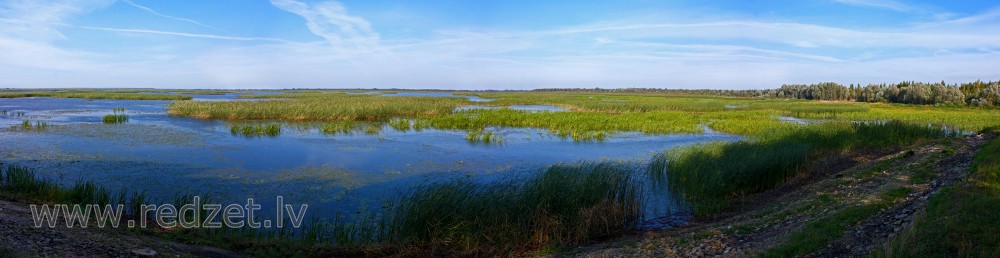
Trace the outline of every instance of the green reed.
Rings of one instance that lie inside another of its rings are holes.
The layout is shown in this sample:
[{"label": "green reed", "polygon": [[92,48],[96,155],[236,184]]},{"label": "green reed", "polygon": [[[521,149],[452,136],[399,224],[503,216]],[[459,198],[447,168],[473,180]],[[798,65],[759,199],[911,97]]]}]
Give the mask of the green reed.
[{"label": "green reed", "polygon": [[105,115],[102,119],[103,123],[108,124],[119,124],[127,122],[129,119],[128,115],[122,114],[114,114],[110,115]]}]

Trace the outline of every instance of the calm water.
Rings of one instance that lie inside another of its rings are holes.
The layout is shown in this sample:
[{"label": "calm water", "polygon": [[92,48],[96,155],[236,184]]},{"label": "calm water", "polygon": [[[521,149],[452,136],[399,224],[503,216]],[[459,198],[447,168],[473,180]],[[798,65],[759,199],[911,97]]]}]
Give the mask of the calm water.
[{"label": "calm water", "polygon": [[[386,126],[377,134],[325,135],[309,124],[285,124],[279,137],[249,138],[231,135],[228,122],[167,116],[166,108],[170,101],[136,101],[30,98],[15,99],[0,99],[0,110],[8,110],[7,115],[0,115],[0,162],[31,167],[43,176],[68,184],[81,180],[89,180],[112,188],[131,187],[145,190],[158,200],[168,201],[178,194],[209,194],[217,201],[240,202],[249,197],[266,200],[282,194],[288,203],[309,203],[311,215],[378,209],[383,200],[416,184],[459,177],[471,177],[483,181],[537,170],[548,164],[586,160],[614,160],[642,165],[656,152],[679,146],[711,141],[733,141],[739,137],[712,132],[690,135],[647,135],[636,133],[621,133],[612,135],[602,142],[576,142],[551,135],[544,130],[520,128],[490,128],[504,136],[504,144],[469,143],[465,138],[466,132],[449,130],[395,131]],[[123,106],[130,120],[124,124],[103,124],[100,118]],[[42,131],[20,129],[21,121],[45,122],[50,125]],[[206,100],[233,100],[235,94],[194,96]]]}]

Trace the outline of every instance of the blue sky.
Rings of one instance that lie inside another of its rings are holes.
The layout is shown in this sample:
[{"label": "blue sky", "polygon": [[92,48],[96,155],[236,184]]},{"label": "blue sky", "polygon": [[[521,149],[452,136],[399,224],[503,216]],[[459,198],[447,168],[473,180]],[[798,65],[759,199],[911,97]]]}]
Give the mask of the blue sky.
[{"label": "blue sky", "polygon": [[2,0],[0,8],[0,88],[73,87],[242,88],[426,88],[449,89],[525,89],[554,87],[611,88],[629,87],[747,89],[776,87],[788,83],[811,83],[827,81],[862,84],[916,80],[957,82],[1000,79],[1000,3],[983,1],[824,0],[632,1],[508,1],[220,0]]}]

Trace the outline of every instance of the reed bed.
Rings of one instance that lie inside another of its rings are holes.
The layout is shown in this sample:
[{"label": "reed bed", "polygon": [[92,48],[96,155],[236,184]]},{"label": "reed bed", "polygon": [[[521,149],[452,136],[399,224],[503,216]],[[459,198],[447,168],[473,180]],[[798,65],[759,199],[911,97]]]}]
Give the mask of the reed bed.
[{"label": "reed bed", "polygon": [[645,113],[611,114],[596,112],[534,112],[506,109],[494,110],[466,110],[447,115],[425,117],[432,127],[444,129],[473,130],[494,126],[501,127],[524,127],[548,129],[554,132],[571,133],[622,131],[635,131],[647,133],[697,133],[703,131],[699,126],[699,120],[697,115],[681,112],[651,112]]},{"label": "reed bed", "polygon": [[920,140],[955,136],[954,132],[938,127],[901,122],[863,123],[831,122],[807,126],[795,130],[769,132],[752,139],[729,143],[710,143],[672,150],[655,156],[650,165],[651,174],[656,181],[670,185],[670,190],[693,203],[695,215],[699,217],[710,217],[737,209],[737,204],[744,196],[773,188],[792,178],[809,172],[807,165],[822,154],[855,148],[901,146],[908,145]]},{"label": "reed bed", "polygon": [[15,98],[38,97],[65,98],[98,99],[127,100],[189,100],[193,97],[182,95],[160,94],[123,93],[119,93],[102,91],[92,91],[88,92],[4,92],[0,93],[0,98]]},{"label": "reed bed", "polygon": [[395,130],[405,132],[411,129],[411,121],[408,119],[404,119],[396,118],[389,121],[388,125]]},{"label": "reed bed", "polygon": [[128,115],[122,114],[114,114],[110,115],[105,115],[102,119],[103,123],[108,124],[119,124],[127,122],[129,119]]},{"label": "reed bed", "polygon": [[124,206],[123,213],[126,217],[139,217],[139,207],[146,202],[146,192],[131,191],[124,189],[114,192],[107,188],[99,186],[91,182],[83,181],[78,182],[70,187],[63,187],[49,180],[39,177],[32,171],[22,167],[9,165],[0,167],[0,192],[6,195],[24,199],[37,203],[72,204],[82,204],[111,205],[120,204]]},{"label": "reed bed", "polygon": [[168,109],[170,115],[187,116],[205,119],[246,120],[326,121],[350,120],[361,121],[385,121],[398,117],[411,117],[421,115],[431,115],[448,114],[458,106],[468,104],[467,100],[459,98],[413,97],[389,97],[373,95],[354,95],[331,93],[323,94],[282,94],[288,100],[269,100],[249,102],[241,102],[237,101],[223,102],[180,101],[171,103]]},{"label": "reed bed", "polygon": [[489,183],[476,183],[464,180],[428,184],[417,188],[399,200],[392,213],[391,226],[392,241],[430,251],[430,255],[513,255],[529,250],[546,247],[560,247],[633,231],[642,220],[644,195],[634,167],[613,163],[587,163],[554,165],[539,173],[527,177]]},{"label": "reed bed", "polygon": [[353,132],[357,128],[354,121],[346,120],[344,121],[337,121],[326,123],[321,126],[320,131],[325,134],[329,134],[333,135],[338,134],[349,134]]}]

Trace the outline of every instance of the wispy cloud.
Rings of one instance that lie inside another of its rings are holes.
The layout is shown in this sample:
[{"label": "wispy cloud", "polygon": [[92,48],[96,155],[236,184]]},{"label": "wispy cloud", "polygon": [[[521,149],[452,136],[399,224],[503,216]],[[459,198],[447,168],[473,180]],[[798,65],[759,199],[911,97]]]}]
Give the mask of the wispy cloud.
[{"label": "wispy cloud", "polygon": [[129,33],[152,34],[172,36],[186,37],[208,39],[225,40],[248,41],[265,41],[295,44],[299,44],[298,43],[282,39],[263,37],[245,37],[207,34],[189,33],[153,30],[141,29],[131,29],[109,28],[103,27],[81,26],[66,24],[60,24],[66,26],[70,26],[81,29],[105,31],[114,32]]},{"label": "wispy cloud", "polygon": [[379,35],[373,31],[368,21],[360,17],[348,14],[346,8],[338,2],[334,1],[329,1],[312,4],[308,4],[292,0],[271,0],[272,5],[278,8],[298,15],[302,17],[306,20],[306,25],[312,33],[323,38],[332,46],[341,47],[361,48],[366,49],[375,47],[378,43],[379,39]]},{"label": "wispy cloud", "polygon": [[922,9],[916,6],[907,4],[900,2],[892,0],[833,0],[833,1],[844,4],[856,6],[865,7],[885,9],[891,10],[899,12],[914,12],[922,10]]},{"label": "wispy cloud", "polygon": [[153,9],[136,3],[130,0],[121,0],[121,2],[144,11],[151,14],[161,17],[174,20],[180,21],[197,25],[203,27],[208,28],[222,32],[228,32],[220,28],[214,27],[195,20],[184,18],[177,17],[163,14]]}]

